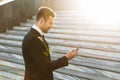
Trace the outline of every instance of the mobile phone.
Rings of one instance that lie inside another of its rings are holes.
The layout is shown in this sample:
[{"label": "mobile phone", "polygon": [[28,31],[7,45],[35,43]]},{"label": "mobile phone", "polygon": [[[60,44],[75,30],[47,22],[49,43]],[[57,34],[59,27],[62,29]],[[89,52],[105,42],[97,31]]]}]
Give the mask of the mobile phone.
[{"label": "mobile phone", "polygon": [[80,46],[76,48],[76,51],[78,51],[81,46]]}]

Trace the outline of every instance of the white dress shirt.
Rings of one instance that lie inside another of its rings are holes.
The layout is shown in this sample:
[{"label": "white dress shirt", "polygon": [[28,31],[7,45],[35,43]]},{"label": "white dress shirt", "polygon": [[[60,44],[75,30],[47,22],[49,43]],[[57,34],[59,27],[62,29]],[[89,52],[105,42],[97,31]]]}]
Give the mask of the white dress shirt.
[{"label": "white dress shirt", "polygon": [[38,28],[35,24],[31,27],[40,33],[42,37],[44,34],[40,28]]}]

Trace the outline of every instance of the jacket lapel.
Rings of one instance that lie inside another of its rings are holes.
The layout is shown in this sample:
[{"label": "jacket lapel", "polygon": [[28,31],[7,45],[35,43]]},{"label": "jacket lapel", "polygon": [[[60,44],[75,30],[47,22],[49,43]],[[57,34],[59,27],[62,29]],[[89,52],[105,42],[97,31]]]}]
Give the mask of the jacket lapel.
[{"label": "jacket lapel", "polygon": [[49,53],[49,49],[48,51],[49,47],[45,39],[44,40],[44,36],[43,38],[40,33],[34,29],[32,27],[31,30],[36,37],[41,41],[42,41],[43,44]]}]

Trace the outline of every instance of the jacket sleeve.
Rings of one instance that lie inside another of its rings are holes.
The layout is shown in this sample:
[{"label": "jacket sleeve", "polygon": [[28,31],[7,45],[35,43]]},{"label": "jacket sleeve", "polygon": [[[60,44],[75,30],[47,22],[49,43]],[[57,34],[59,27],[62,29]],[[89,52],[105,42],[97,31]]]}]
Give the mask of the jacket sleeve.
[{"label": "jacket sleeve", "polygon": [[35,61],[38,66],[39,66],[40,70],[45,71],[43,72],[47,72],[52,71],[61,67],[67,66],[68,64],[68,59],[64,56],[60,58],[57,59],[57,60],[50,62],[49,58],[48,57],[44,55],[44,51],[46,51],[42,48],[44,48],[42,43],[38,38],[34,38],[31,42],[31,44],[30,42],[31,46],[29,46],[33,48],[30,48],[30,54],[34,61],[34,63]]}]

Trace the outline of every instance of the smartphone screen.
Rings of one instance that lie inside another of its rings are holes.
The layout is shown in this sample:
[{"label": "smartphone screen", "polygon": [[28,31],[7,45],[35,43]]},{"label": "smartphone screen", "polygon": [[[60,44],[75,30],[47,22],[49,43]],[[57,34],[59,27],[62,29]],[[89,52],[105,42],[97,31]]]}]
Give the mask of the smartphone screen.
[{"label": "smartphone screen", "polygon": [[81,46],[80,46],[76,48],[77,52]]}]

